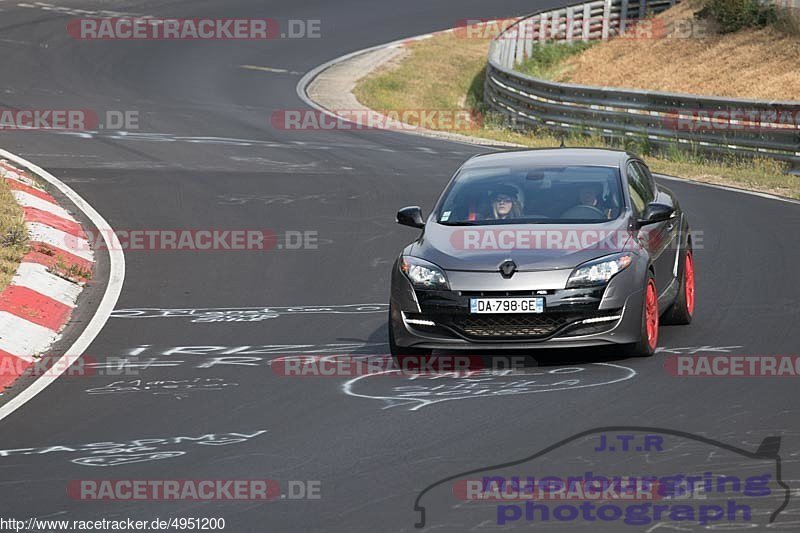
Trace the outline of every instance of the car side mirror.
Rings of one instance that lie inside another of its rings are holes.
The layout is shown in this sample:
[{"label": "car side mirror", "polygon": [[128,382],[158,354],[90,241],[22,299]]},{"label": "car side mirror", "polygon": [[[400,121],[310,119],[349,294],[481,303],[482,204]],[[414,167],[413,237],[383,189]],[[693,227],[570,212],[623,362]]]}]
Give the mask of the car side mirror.
[{"label": "car side mirror", "polygon": [[400,209],[397,213],[396,220],[399,224],[417,228],[424,228],[425,224],[422,214],[421,208],[417,206],[411,206]]},{"label": "car side mirror", "polygon": [[665,204],[655,203],[651,203],[647,205],[642,216],[638,221],[639,225],[645,225],[652,224],[669,220],[674,215],[675,211],[674,207]]}]

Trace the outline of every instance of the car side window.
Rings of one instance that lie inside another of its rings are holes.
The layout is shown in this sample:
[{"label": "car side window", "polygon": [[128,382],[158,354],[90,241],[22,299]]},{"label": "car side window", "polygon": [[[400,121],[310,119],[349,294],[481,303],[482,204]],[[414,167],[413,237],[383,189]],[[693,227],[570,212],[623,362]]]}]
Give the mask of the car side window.
[{"label": "car side window", "polygon": [[627,164],[627,177],[629,194],[631,199],[632,206],[634,211],[637,216],[641,216],[648,202],[647,198],[648,196],[646,188],[644,185],[644,177],[641,172],[634,163]]},{"label": "car side window", "polygon": [[648,193],[648,203],[654,201],[656,194],[656,190],[655,181],[652,174],[647,166],[640,162],[634,162],[633,164],[639,169],[640,173],[644,178],[643,183]]}]

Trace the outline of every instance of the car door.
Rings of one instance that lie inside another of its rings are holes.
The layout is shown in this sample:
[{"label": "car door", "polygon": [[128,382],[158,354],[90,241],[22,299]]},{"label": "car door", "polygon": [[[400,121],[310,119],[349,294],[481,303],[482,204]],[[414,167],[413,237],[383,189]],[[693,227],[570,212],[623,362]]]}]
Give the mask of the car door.
[{"label": "car door", "polygon": [[[671,245],[677,230],[675,220],[671,219],[667,221],[644,226],[639,229],[639,242],[647,249],[656,272],[656,285],[659,295],[663,294],[673,278],[674,254],[670,253]],[[628,163],[627,171],[629,192],[636,217],[640,219],[647,205],[657,199],[661,202],[672,204],[669,198],[663,198],[659,195],[651,173],[643,163],[637,160],[633,160]]]}]

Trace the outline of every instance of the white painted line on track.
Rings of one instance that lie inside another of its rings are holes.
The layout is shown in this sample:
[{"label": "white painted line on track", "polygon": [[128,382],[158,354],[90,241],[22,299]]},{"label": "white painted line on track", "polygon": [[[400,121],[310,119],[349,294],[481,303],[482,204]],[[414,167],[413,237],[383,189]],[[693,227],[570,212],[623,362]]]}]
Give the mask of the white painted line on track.
[{"label": "white painted line on track", "polygon": [[239,68],[247,70],[261,71],[273,73],[280,73],[294,75],[302,75],[302,72],[288,70],[286,69],[269,67],[252,65],[240,65]]},{"label": "white painted line on track", "polygon": [[87,202],[67,185],[45,170],[5,150],[0,149],[0,156],[25,167],[60,191],[82,212],[90,219],[102,236],[109,255],[109,279],[101,301],[87,326],[53,366],[54,371],[45,373],[24,390],[0,408],[0,421],[10,415],[42,391],[66,371],[69,365],[59,364],[62,360],[73,361],[82,355],[86,349],[102,330],[115,306],[123,287],[125,272],[125,260],[121,245],[114,231],[102,216]]}]

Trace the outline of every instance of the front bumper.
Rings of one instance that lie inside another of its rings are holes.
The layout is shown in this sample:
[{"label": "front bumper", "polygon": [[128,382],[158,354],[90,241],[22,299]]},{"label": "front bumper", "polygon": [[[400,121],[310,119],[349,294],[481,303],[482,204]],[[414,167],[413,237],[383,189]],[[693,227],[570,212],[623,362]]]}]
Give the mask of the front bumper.
[{"label": "front bumper", "polygon": [[[546,275],[547,283],[537,286],[533,280],[520,279],[503,287],[496,282],[500,276],[495,273],[470,273],[466,284],[463,277],[454,284],[451,278],[451,291],[415,290],[402,273],[393,276],[390,322],[397,346],[430,349],[483,350],[571,348],[635,343],[640,339],[642,314],[643,284],[637,283],[637,268],[631,268],[614,277],[606,286],[588,289],[563,289],[564,283],[552,271]],[[545,298],[545,312],[538,314],[470,314],[470,297],[520,297],[525,296]]]}]

